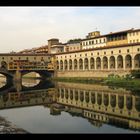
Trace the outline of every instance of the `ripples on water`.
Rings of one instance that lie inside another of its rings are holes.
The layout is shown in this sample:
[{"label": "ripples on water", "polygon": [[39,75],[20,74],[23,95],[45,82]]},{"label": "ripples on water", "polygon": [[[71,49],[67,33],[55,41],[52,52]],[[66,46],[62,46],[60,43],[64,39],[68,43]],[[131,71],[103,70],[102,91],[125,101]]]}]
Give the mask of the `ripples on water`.
[{"label": "ripples on water", "polygon": [[[18,126],[32,133],[139,133],[140,129],[140,97],[137,95],[130,93],[132,92],[121,88],[117,89],[111,89],[106,86],[97,85],[93,85],[66,83],[61,83],[63,82],[53,84],[46,81],[46,84],[42,84],[41,88],[33,90],[15,91],[10,91],[4,94],[0,94],[0,116],[3,116]],[[21,83],[25,86],[29,87],[37,85],[41,81],[31,80],[25,80]],[[45,89],[43,86],[48,86]]]}]

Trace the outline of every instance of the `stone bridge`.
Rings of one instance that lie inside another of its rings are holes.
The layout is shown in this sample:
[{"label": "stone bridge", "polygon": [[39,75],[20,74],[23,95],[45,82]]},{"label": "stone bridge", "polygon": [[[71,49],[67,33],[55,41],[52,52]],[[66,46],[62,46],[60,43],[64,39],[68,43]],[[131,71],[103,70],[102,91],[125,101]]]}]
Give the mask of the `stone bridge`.
[{"label": "stone bridge", "polygon": [[0,54],[0,74],[3,74],[6,78],[6,79],[8,86],[11,82],[12,81],[17,81],[21,82],[22,78],[22,76],[26,74],[31,72],[35,72],[39,74],[41,78],[45,79],[49,77],[52,77],[54,73],[54,59],[53,55],[45,54]]}]

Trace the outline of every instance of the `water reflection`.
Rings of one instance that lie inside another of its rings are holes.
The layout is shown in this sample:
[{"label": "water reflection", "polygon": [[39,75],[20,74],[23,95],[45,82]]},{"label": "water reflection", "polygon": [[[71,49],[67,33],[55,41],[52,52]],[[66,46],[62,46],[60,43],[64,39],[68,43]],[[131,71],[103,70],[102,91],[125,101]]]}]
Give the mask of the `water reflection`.
[{"label": "water reflection", "polygon": [[[131,130],[133,132],[140,131],[140,96],[132,94],[131,91],[126,90],[121,88],[116,90],[108,88],[108,86],[94,85],[79,84],[65,83],[59,82],[54,84],[50,81],[51,82],[47,81],[41,88],[41,86],[36,88],[31,90],[25,90],[17,91],[12,91],[0,95],[0,109],[5,110],[9,108],[14,108],[41,105],[50,109],[50,115],[62,115],[61,112],[66,112],[74,116],[80,117],[86,119],[91,125],[101,129],[103,134],[104,132],[103,126],[106,124],[108,125],[108,132],[110,132],[109,127],[114,126],[120,128],[123,133],[125,129]],[[68,127],[64,129],[69,129]],[[66,130],[61,130],[64,131]]]}]

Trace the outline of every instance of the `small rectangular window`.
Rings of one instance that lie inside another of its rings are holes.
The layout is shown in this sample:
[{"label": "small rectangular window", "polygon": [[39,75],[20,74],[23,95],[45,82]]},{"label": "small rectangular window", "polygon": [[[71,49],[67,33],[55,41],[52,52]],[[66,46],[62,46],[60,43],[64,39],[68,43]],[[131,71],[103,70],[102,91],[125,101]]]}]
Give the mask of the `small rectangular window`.
[{"label": "small rectangular window", "polygon": [[103,53],[106,54],[106,52]]},{"label": "small rectangular window", "polygon": [[121,50],[119,50],[119,53],[121,53]]},{"label": "small rectangular window", "polygon": [[111,51],[111,54],[113,54],[113,51]]},{"label": "small rectangular window", "polygon": [[137,51],[140,51],[140,48],[138,48]]},{"label": "small rectangular window", "polygon": [[129,49],[127,49],[127,53],[129,53]]}]

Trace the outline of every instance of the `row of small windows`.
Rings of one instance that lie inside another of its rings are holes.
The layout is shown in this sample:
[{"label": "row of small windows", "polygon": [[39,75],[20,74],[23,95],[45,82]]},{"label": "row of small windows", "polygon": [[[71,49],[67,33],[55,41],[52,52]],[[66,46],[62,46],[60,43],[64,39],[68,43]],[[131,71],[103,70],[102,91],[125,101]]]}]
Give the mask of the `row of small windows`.
[{"label": "row of small windows", "polygon": [[130,35],[128,36],[132,36],[139,35],[139,32],[133,32],[128,34]]},{"label": "row of small windows", "polygon": [[139,39],[135,40],[130,40],[130,43],[135,43],[139,42]]},{"label": "row of small windows", "polygon": [[[127,53],[131,52],[129,51],[131,50],[127,49]],[[140,48],[137,48],[138,53],[140,50]],[[97,55],[100,55],[99,51],[98,53],[97,51]],[[111,51],[111,55],[112,54],[115,52]],[[121,50],[119,50],[119,53],[121,53]],[[104,55],[106,55],[106,52],[104,52]],[[91,53],[91,56],[93,56],[93,53]],[[75,54],[75,57],[79,56]],[[80,57],[82,57],[82,54],[80,54]],[[87,53],[84,55],[87,56]],[[64,57],[67,58],[67,56]],[[71,59],[71,54],[70,57]],[[62,56],[61,57],[62,59]],[[58,57],[57,58],[58,60]]]},{"label": "row of small windows", "polygon": [[83,46],[96,44],[101,43],[105,43],[106,41],[106,39],[101,40],[103,39],[98,39],[100,40],[95,40],[83,42]]},{"label": "row of small windows", "polygon": [[117,36],[112,36],[107,38],[107,41],[111,41],[124,40],[126,39],[126,36],[123,36],[119,35]]}]

